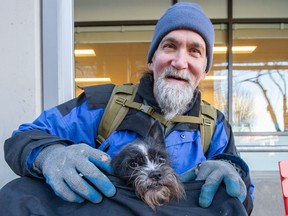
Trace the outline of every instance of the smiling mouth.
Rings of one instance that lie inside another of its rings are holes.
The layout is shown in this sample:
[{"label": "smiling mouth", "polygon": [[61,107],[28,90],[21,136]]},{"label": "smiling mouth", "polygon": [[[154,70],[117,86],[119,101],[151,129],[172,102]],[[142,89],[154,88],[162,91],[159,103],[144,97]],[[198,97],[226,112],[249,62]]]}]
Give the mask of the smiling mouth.
[{"label": "smiling mouth", "polygon": [[175,76],[174,74],[174,76],[170,75],[165,78],[170,79],[172,79],[178,81],[188,82],[188,80],[183,78],[179,76]]}]

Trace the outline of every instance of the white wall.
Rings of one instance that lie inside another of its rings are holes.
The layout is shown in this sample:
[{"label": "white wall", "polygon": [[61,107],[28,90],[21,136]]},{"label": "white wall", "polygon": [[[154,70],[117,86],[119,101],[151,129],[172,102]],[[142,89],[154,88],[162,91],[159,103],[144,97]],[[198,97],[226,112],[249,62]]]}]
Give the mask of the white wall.
[{"label": "white wall", "polygon": [[22,123],[32,121],[35,117],[39,115],[41,110],[41,73],[40,24],[40,0],[12,0],[8,1],[1,1],[0,14],[0,24],[1,28],[0,45],[0,72],[1,76],[0,81],[1,115],[0,116],[0,188],[6,183],[17,176],[9,168],[4,159],[4,155],[3,151],[4,141],[9,138],[13,130],[17,128]]}]

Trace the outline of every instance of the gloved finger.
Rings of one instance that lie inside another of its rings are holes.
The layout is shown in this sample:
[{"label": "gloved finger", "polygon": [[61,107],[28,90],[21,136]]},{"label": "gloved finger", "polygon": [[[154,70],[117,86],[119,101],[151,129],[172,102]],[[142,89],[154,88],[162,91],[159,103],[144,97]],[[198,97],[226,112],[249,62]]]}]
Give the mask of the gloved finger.
[{"label": "gloved finger", "polygon": [[[210,174],[206,179],[204,185],[202,186],[199,198],[199,204],[200,206],[205,208],[210,206],[217,191],[222,181],[222,176],[219,176],[218,172],[216,171],[215,171],[211,173]],[[197,180],[198,176],[196,179]]]},{"label": "gloved finger", "polygon": [[110,165],[111,160],[110,156],[107,154],[98,150],[97,151],[93,151],[93,155],[91,155],[88,157],[90,161],[96,165],[97,167],[103,171],[104,171],[109,174],[112,174],[113,172],[113,170],[111,164]]},{"label": "gloved finger", "polygon": [[84,177],[88,179],[90,183],[91,183],[100,191],[107,197],[111,197],[115,195],[116,191],[116,189],[114,185],[105,174],[101,172],[98,168],[91,163],[88,163],[84,165],[86,166],[77,167],[78,172],[80,172]]},{"label": "gloved finger", "polygon": [[179,176],[179,180],[182,182],[188,182],[194,180],[195,180],[196,176],[197,177],[195,172],[195,168],[194,167],[190,169]]},{"label": "gloved finger", "polygon": [[64,200],[71,202],[81,203],[84,202],[84,198],[80,196],[73,192],[70,187],[67,186],[65,182],[61,180],[61,181],[55,181],[50,180],[50,178],[46,175],[44,175],[44,176],[46,180],[47,184],[49,184],[51,188],[52,188],[56,195],[60,197]]},{"label": "gloved finger", "polygon": [[242,204],[245,200],[247,195],[247,189],[245,184],[242,180],[241,178],[242,183],[239,185],[241,185],[240,188],[240,195],[237,197],[240,201]]},{"label": "gloved finger", "polygon": [[[78,195],[94,203],[98,203],[102,201],[102,195],[81,176],[76,171],[72,176],[70,172],[69,178],[66,178],[65,181],[71,190],[75,192]],[[72,178],[70,177],[73,176]]]},{"label": "gloved finger", "polygon": [[237,198],[242,202],[245,200],[246,196],[247,193],[245,183],[241,180],[243,179],[230,177],[225,177],[224,180],[224,182],[226,186],[226,190],[229,195]]},{"label": "gloved finger", "polygon": [[240,183],[238,178],[234,178],[233,176],[229,175],[224,178],[224,182],[226,186],[226,190],[229,195],[233,197],[238,197],[240,194]]}]

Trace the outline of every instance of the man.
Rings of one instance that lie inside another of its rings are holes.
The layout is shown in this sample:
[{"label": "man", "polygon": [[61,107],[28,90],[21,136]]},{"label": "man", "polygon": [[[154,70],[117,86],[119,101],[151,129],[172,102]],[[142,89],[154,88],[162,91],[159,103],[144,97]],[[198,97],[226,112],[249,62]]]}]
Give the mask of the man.
[{"label": "man", "polygon": [[[87,200],[93,203],[100,203],[104,197],[112,197],[116,192],[116,188],[106,175],[114,173],[110,165],[110,159],[124,146],[139,137],[145,137],[154,121],[150,117],[140,111],[130,109],[120,126],[98,147],[95,139],[97,135],[97,129],[114,86],[110,85],[99,86],[86,88],[84,93],[77,98],[49,110],[44,111],[34,122],[21,125],[5,143],[5,157],[7,162],[17,175],[45,179],[57,195],[66,201],[80,203]],[[201,96],[197,86],[205,77],[211,67],[212,61],[214,38],[214,31],[213,26],[208,18],[197,4],[180,2],[170,7],[157,23],[148,54],[148,67],[150,72],[143,75],[134,101],[150,105],[157,112],[163,114],[166,120],[171,120],[178,115],[199,116]],[[208,151],[204,154],[201,144],[199,125],[184,122],[176,123],[169,127],[163,127],[167,152],[172,160],[171,164],[173,168],[183,181],[198,180],[206,180],[202,187],[199,199],[199,205],[205,208],[210,206],[221,183],[225,183],[227,195],[240,199],[250,215],[253,206],[251,196],[253,188],[250,182],[249,171],[247,166],[237,153],[231,128],[221,112],[217,111],[216,127]]]}]

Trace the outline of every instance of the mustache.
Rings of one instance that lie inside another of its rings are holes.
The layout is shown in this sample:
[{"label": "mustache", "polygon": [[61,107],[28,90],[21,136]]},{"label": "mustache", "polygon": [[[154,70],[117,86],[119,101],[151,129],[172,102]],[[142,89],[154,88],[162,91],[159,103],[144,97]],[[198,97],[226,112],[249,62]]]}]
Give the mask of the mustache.
[{"label": "mustache", "polygon": [[161,73],[162,78],[171,78],[181,80],[191,84],[192,83],[191,76],[189,76],[189,72],[181,70],[177,70],[171,67],[170,67],[166,69],[165,69],[162,74]]}]

